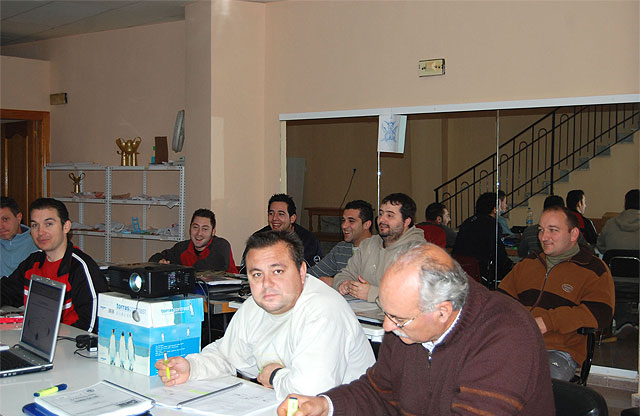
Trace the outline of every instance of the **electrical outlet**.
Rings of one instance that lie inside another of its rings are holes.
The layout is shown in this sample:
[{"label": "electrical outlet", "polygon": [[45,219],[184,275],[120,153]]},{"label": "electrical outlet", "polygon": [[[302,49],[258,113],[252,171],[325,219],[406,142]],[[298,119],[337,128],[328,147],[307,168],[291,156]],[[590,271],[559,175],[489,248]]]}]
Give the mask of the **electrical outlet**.
[{"label": "electrical outlet", "polygon": [[436,75],[443,75],[445,72],[445,61],[443,57],[442,59],[420,60],[419,63],[419,68],[418,73],[419,77],[431,76]]}]

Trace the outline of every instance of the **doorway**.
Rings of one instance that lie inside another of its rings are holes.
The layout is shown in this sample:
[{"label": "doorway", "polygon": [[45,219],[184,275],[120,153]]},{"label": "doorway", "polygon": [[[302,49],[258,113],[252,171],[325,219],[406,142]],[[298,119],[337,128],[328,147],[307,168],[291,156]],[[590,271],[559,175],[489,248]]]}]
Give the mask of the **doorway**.
[{"label": "doorway", "polygon": [[28,205],[35,199],[43,196],[43,173],[45,164],[49,162],[49,124],[50,116],[49,112],[0,109],[1,131],[0,159],[3,163],[0,172],[0,179],[1,195],[14,198],[23,212],[23,222],[29,224]]}]

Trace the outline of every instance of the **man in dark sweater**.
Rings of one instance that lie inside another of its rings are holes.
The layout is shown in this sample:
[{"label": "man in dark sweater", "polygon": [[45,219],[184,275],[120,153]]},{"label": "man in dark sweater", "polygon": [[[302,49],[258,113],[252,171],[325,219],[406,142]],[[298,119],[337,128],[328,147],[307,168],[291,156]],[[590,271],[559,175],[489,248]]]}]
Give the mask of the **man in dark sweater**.
[{"label": "man in dark sweater", "polygon": [[216,236],[216,221],[215,214],[209,209],[202,208],[195,211],[190,222],[190,240],[181,241],[169,249],[164,250],[151,256],[149,261],[167,264],[176,264],[193,267],[197,270],[227,271],[231,273],[237,273],[238,271],[234,261],[230,244],[226,239]]},{"label": "man in dark sweater", "polygon": [[[259,230],[253,234],[272,230],[279,231],[288,231],[295,232],[303,243],[304,249],[304,258],[307,263],[308,267],[311,267],[320,261],[323,256],[319,241],[315,234],[309,231],[296,223],[297,216],[295,203],[289,195],[285,194],[275,194],[269,199],[268,208],[268,225]],[[243,259],[245,258],[246,248],[243,254]],[[244,266],[240,269],[243,270]]]},{"label": "man in dark sweater", "polygon": [[[529,313],[515,301],[497,292],[491,292],[466,276],[458,264],[442,249],[430,243],[408,249],[387,270],[382,280],[378,302],[386,317],[383,326],[387,332],[381,346],[378,361],[359,380],[335,388],[318,397],[297,396],[299,403],[299,415],[420,415],[474,414],[555,415],[554,402],[547,359],[540,331]],[[286,401],[277,409],[280,416],[286,415]]]}]

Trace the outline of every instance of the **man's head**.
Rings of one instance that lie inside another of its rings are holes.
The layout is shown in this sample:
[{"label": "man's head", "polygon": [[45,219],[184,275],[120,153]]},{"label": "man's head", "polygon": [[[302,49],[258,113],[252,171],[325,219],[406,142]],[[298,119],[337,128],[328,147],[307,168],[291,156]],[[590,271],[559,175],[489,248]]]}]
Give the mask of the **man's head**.
[{"label": "man's head", "polygon": [[465,273],[458,264],[443,250],[437,246],[429,243],[417,245],[413,245],[400,255],[386,271],[381,281],[379,303],[386,315],[383,326],[386,331],[396,333],[406,344],[421,343],[438,339],[452,323],[465,302],[469,284]]},{"label": "man's head", "polygon": [[564,207],[564,201],[562,197],[557,195],[550,195],[545,198],[543,205],[543,210],[553,206],[557,206]]},{"label": "man's head", "polygon": [[585,194],[583,190],[572,190],[568,192],[566,199],[566,206],[569,210],[576,211],[584,215],[586,208],[586,199]]},{"label": "man's head", "polygon": [[477,200],[475,206],[475,215],[487,215],[495,217],[496,211],[496,193],[482,193]]},{"label": "man's head", "polygon": [[625,210],[629,209],[633,209],[637,210],[640,209],[640,190],[638,189],[633,189],[629,191],[628,191],[625,196]]},{"label": "man's head", "polygon": [[31,236],[37,247],[45,252],[50,259],[54,261],[62,257],[66,250],[67,240],[67,235],[71,228],[71,224],[68,211],[65,205],[61,202],[52,198],[40,198],[33,201],[29,207]]},{"label": "man's head", "polygon": [[385,243],[391,243],[399,239],[401,235],[405,232],[412,226],[416,211],[416,205],[412,198],[405,194],[401,193],[394,193],[389,195],[382,200],[377,221],[380,236],[385,240]]},{"label": "man's head", "polygon": [[0,201],[0,239],[5,240],[12,240],[20,231],[20,224],[22,220],[22,214],[16,201],[13,198],[1,196]]},{"label": "man's head", "polygon": [[286,231],[269,231],[252,235],[247,241],[244,261],[251,289],[253,299],[259,306],[270,314],[277,315],[287,312],[294,307],[303,289],[306,276],[307,267],[304,261],[303,245],[297,234]]},{"label": "man's head", "polygon": [[450,216],[448,211],[445,205],[440,203],[435,202],[426,207],[425,213],[425,217],[427,221],[434,222],[438,224],[448,225],[450,222]]},{"label": "man's head", "polygon": [[551,206],[543,211],[539,221],[538,236],[544,253],[549,256],[558,256],[564,254],[576,245],[580,233],[577,219],[574,213],[561,206]]},{"label": "man's head", "polygon": [[285,194],[275,194],[269,199],[268,210],[268,223],[271,229],[277,231],[293,231],[293,225],[296,220],[296,207],[292,198]]},{"label": "man's head", "polygon": [[341,227],[344,237],[344,241],[352,243],[358,247],[361,241],[371,236],[371,228],[373,220],[373,209],[370,203],[362,200],[355,200],[346,204],[345,208],[342,215],[341,223]]},{"label": "man's head", "polygon": [[498,206],[499,210],[498,214],[502,214],[506,212],[508,210],[508,206],[506,198],[506,194],[504,191],[500,190],[498,192],[498,198],[499,204]]},{"label": "man's head", "polygon": [[193,243],[196,250],[201,251],[208,245],[211,239],[215,234],[216,221],[214,213],[210,210],[202,208],[197,210],[193,213],[190,225],[190,238]]}]

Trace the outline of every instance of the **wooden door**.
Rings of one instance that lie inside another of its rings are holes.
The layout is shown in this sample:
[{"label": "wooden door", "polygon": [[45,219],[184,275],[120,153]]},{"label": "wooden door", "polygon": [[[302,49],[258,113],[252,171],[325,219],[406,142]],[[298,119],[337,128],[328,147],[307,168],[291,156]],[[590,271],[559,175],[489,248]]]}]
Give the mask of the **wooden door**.
[{"label": "wooden door", "polygon": [[0,184],[2,196],[9,196],[15,199],[23,212],[23,221],[28,225],[28,206],[34,199],[43,196],[43,169],[49,158],[48,143],[49,113],[29,111],[5,110],[0,110],[2,121],[0,134],[1,142],[0,146],[2,166],[0,170]]}]

